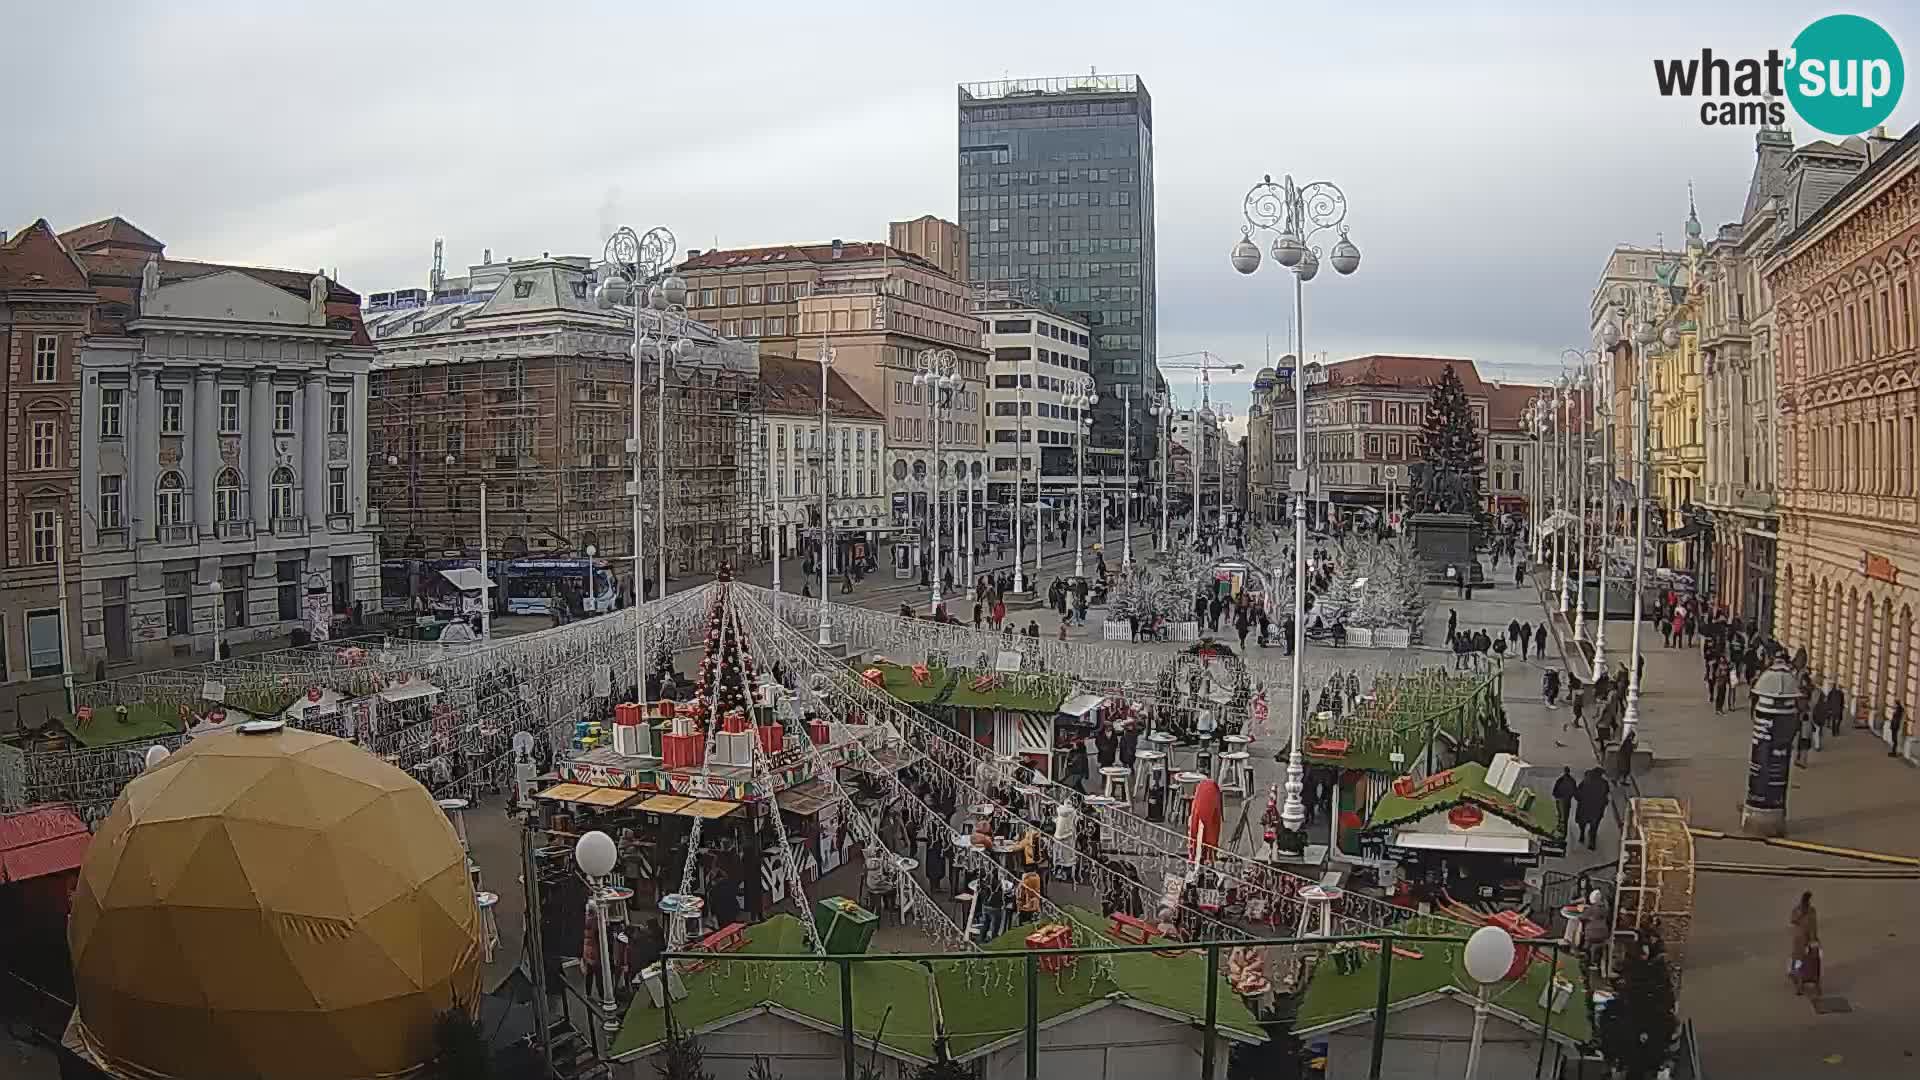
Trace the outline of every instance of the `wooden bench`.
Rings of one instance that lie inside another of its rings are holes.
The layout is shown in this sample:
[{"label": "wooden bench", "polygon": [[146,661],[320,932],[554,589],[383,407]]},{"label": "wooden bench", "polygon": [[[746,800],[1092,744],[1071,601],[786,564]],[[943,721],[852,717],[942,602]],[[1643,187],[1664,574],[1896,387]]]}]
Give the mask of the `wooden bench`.
[{"label": "wooden bench", "polygon": [[1138,945],[1147,945],[1158,932],[1154,926],[1123,912],[1115,912],[1110,917],[1109,936],[1126,943]]},{"label": "wooden bench", "polygon": [[705,936],[701,942],[702,950],[717,953],[727,953],[738,951],[751,941],[746,934],[746,923],[734,922]]},{"label": "wooden bench", "polygon": [[[1406,947],[1395,945],[1392,953],[1397,957],[1409,960],[1418,960],[1423,959],[1424,954],[1418,950]],[[1362,941],[1354,943],[1361,948],[1376,952],[1380,950],[1381,944],[1376,941]]]}]

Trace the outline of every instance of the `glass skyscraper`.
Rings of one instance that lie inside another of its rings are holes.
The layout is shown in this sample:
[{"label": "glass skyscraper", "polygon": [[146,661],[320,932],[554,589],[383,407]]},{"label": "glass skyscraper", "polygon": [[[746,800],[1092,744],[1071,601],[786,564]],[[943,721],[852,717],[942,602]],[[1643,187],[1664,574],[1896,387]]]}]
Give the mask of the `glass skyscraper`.
[{"label": "glass skyscraper", "polygon": [[[1088,76],[970,83],[959,85],[958,218],[969,234],[971,277],[984,290],[1046,303],[1089,324],[1091,369],[1101,401],[1096,409],[1087,470],[1120,473],[1122,393],[1133,397],[1134,461],[1156,461],[1155,426],[1145,407],[1147,395],[1161,384],[1155,363],[1154,205],[1151,98],[1143,82],[1133,75]],[[1150,473],[1144,464],[1133,475],[1144,480]]]}]

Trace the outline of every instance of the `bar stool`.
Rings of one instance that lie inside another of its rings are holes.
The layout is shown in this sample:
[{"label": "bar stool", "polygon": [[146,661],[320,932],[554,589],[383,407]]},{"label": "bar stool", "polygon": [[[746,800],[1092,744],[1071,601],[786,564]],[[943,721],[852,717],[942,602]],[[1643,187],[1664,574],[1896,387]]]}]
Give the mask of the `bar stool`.
[{"label": "bar stool", "polygon": [[1164,785],[1167,769],[1165,752],[1157,749],[1143,749],[1136,752],[1136,767],[1135,786],[1140,790],[1146,790],[1158,784]]},{"label": "bar stool", "polygon": [[1202,781],[1208,779],[1206,774],[1193,771],[1184,771],[1174,775],[1173,780],[1179,787],[1175,809],[1175,820],[1184,823],[1190,820],[1197,786]]},{"label": "bar stool", "polygon": [[482,891],[475,894],[475,901],[480,923],[480,938],[484,963],[492,963],[499,941],[499,936],[494,908],[499,899],[496,893]]},{"label": "bar stool", "polygon": [[462,798],[445,798],[437,800],[437,804],[448,817],[464,850],[470,850],[469,840],[464,820],[464,812],[470,805],[469,800]]},{"label": "bar stool", "polygon": [[1244,751],[1250,751],[1253,737],[1243,734],[1232,734],[1224,737],[1223,741],[1227,752]]},{"label": "bar stool", "polygon": [[1221,755],[1218,780],[1222,794],[1232,794],[1244,797],[1251,792],[1254,781],[1250,753],[1243,750],[1236,750]]},{"label": "bar stool", "polygon": [[1133,771],[1125,766],[1103,766],[1099,771],[1104,779],[1102,793],[1123,803],[1131,802],[1130,779]]}]

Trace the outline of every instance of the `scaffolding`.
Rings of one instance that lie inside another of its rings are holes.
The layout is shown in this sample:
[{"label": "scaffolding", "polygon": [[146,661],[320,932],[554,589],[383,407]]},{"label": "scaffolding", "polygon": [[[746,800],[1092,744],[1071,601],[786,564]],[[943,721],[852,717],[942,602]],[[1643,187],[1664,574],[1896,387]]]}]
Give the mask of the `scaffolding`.
[{"label": "scaffolding", "polygon": [[[556,312],[541,326],[488,327],[460,334],[466,316],[487,306],[481,301],[447,305],[452,317],[432,308],[377,314],[368,320],[381,352],[372,374],[369,493],[382,524],[382,559],[477,558],[480,546],[480,486],[487,485],[488,551],[495,558],[593,553],[612,562],[626,589],[632,589],[632,521],[634,361],[630,360],[631,323],[618,314]],[[666,410],[666,545],[669,575],[707,574],[750,557],[758,461],[749,441],[761,398],[757,350],[690,322],[676,329],[693,339],[690,354],[669,368]],[[649,580],[657,559],[653,507],[661,505],[655,418],[660,386],[657,361],[642,357],[638,454],[647,533],[643,540]],[[429,340],[410,342],[412,332],[432,333]]]},{"label": "scaffolding", "polygon": [[1683,972],[1694,907],[1695,857],[1684,805],[1672,798],[1638,798],[1631,800],[1623,835],[1616,878],[1613,933],[1609,945],[1609,968],[1617,970],[1621,949],[1652,934],[1663,941],[1676,991]]}]

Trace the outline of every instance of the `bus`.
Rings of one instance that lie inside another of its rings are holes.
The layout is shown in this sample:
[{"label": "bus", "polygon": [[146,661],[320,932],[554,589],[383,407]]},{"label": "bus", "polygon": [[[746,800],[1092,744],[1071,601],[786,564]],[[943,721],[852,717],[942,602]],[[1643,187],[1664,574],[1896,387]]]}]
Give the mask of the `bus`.
[{"label": "bus", "polygon": [[533,557],[511,560],[505,564],[503,575],[507,614],[551,614],[553,597],[563,597],[570,608],[586,615],[595,615],[613,611],[619,606],[619,587],[609,561],[576,557]]},{"label": "bus", "polygon": [[[382,611],[428,613],[444,617],[461,610],[461,593],[442,577],[440,571],[455,569],[479,569],[480,563],[477,558],[447,557],[434,559],[422,558],[398,558],[382,560],[381,569],[382,580],[381,605]],[[497,592],[501,587],[502,564],[495,560],[487,570]]]}]

